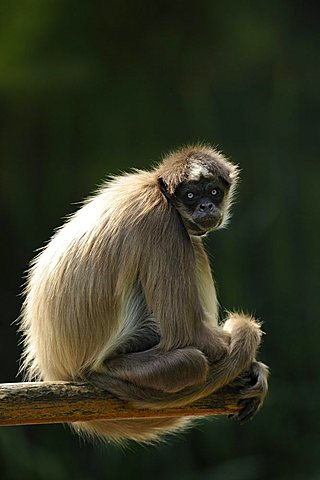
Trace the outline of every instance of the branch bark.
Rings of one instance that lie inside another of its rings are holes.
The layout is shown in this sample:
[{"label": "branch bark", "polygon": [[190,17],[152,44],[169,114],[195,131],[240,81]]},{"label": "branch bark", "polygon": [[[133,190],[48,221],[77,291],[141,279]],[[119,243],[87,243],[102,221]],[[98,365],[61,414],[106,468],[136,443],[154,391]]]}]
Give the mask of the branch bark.
[{"label": "branch bark", "polygon": [[24,383],[14,383],[0,384],[0,426],[13,425],[41,424],[60,423],[101,419],[117,420],[126,419],[171,417],[223,415],[234,414],[240,409],[237,405],[239,397],[236,393],[227,388],[187,406],[160,410],[138,409],[114,397],[107,392],[85,383],[53,382],[28,382]]}]

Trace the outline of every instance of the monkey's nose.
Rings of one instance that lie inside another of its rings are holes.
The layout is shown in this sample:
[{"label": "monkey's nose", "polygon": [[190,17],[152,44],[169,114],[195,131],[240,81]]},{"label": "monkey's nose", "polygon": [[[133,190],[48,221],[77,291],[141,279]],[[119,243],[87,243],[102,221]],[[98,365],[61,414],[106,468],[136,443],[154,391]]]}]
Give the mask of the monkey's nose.
[{"label": "monkey's nose", "polygon": [[200,204],[199,209],[201,212],[210,211],[213,209],[213,203],[209,202],[211,203],[204,203]]}]

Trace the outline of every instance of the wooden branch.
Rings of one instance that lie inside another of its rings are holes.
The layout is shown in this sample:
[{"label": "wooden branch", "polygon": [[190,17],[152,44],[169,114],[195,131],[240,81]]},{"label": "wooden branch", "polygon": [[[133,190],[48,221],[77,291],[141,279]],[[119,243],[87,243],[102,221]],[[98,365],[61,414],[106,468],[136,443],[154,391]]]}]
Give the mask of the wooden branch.
[{"label": "wooden branch", "polygon": [[142,409],[137,409],[107,393],[88,384],[84,383],[52,382],[29,382],[27,383],[14,383],[0,384],[0,425],[16,425],[60,423],[101,419],[126,419],[195,416],[224,415],[233,414],[239,410],[237,403],[239,399],[238,395],[227,389],[216,393],[187,406],[160,410]]}]

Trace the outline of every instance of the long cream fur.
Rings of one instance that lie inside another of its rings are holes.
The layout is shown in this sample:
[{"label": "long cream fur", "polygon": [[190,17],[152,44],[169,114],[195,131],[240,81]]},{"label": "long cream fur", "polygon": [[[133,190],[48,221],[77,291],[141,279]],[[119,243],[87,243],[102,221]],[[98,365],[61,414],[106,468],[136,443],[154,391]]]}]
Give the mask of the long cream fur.
[{"label": "long cream fur", "polygon": [[[181,216],[159,189],[159,178],[163,179],[168,188],[169,195],[174,195],[175,188],[183,181],[194,180],[199,176],[212,177],[222,175],[231,185],[223,206],[224,221],[228,218],[229,210],[238,174],[237,168],[211,147],[197,145],[182,149],[167,156],[161,164],[152,171],[137,171],[114,178],[103,185],[54,235],[49,243],[32,262],[27,282],[21,324],[25,345],[22,370],[28,379],[45,380],[57,380],[100,379],[96,382],[121,397],[141,407],[156,408],[183,404],[205,395],[230,382],[247,369],[254,361],[261,334],[259,326],[252,318],[233,313],[223,327],[218,325],[218,309],[215,289],[208,260],[200,237],[189,236],[181,221]],[[191,420],[170,418],[157,420],[121,421],[98,421],[76,424],[74,428],[88,435],[119,441],[128,438],[140,441],[152,441],[169,432],[174,432],[186,427]],[[117,358],[126,360],[126,349],[150,339],[150,360],[161,363],[161,358],[173,359],[181,369],[172,373],[168,366],[168,384],[163,378],[163,390],[156,388],[162,377],[155,367],[147,378],[152,388],[146,388],[131,380],[132,372],[117,363]],[[185,389],[179,381],[183,382],[183,364],[187,365],[190,357],[190,366],[186,366]],[[198,370],[198,382],[192,380]]]}]

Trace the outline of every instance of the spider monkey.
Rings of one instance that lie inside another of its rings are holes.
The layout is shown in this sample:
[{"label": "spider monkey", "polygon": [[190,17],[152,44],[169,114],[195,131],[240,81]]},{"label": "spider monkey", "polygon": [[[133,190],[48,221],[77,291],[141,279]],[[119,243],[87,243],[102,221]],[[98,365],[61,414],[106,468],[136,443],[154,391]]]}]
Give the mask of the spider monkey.
[{"label": "spider monkey", "polygon": [[[182,148],[169,154],[154,169],[121,175],[106,182],[53,236],[50,242],[32,262],[27,281],[21,323],[25,346],[22,367],[29,379],[53,380],[86,380],[141,408],[160,408],[184,405],[207,395],[232,382],[241,386],[242,406],[237,416],[242,423],[251,418],[261,406],[267,391],[268,367],[255,360],[262,333],[258,322],[252,317],[239,313],[229,313],[223,324],[219,323],[217,298],[208,259],[202,243],[202,236],[226,225],[239,173],[238,168],[212,147],[201,144]],[[166,433],[179,431],[192,421],[187,418],[163,418],[159,419],[77,422],[72,426],[80,433],[118,442],[128,439],[145,442],[157,440]]]}]

